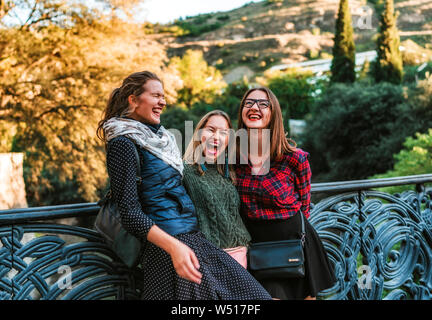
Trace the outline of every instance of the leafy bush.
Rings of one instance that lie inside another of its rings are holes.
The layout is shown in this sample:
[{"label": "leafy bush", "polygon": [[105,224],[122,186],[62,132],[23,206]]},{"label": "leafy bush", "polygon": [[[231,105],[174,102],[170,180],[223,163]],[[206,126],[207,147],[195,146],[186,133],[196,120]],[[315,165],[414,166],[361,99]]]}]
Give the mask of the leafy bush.
[{"label": "leafy bush", "polygon": [[238,127],[236,125],[238,118],[238,111],[242,97],[249,88],[249,83],[245,80],[240,81],[234,82],[228,85],[224,91],[222,95],[218,96],[212,104],[215,109],[219,109],[225,111],[230,117],[234,128]]},{"label": "leafy bush", "polygon": [[185,148],[185,143],[184,139],[185,135],[185,121],[193,121],[194,128],[199,120],[200,119],[187,109],[178,106],[174,106],[169,108],[162,113],[161,118],[161,124],[167,129],[175,129],[180,131],[183,138],[180,145],[180,141],[177,141],[179,148],[181,147],[181,151],[184,152]]},{"label": "leafy bush", "polygon": [[160,28],[160,32],[163,33],[170,33],[174,35],[175,36],[181,37],[187,35],[188,33],[188,31],[177,25],[172,25],[174,26],[165,26]]},{"label": "leafy bush", "polygon": [[223,26],[223,23],[218,22],[206,24],[207,20],[212,16],[206,15],[202,15],[196,17],[191,21],[176,20],[175,25],[176,26],[183,30],[183,34],[177,34],[182,37],[187,36],[191,36],[195,37],[207,32],[215,30]]},{"label": "leafy bush", "polygon": [[412,107],[413,116],[418,126],[417,131],[424,132],[429,128],[432,128],[432,75],[429,75],[426,79],[419,81],[416,86],[410,89],[410,93],[408,99],[407,99]]},{"label": "leafy bush", "polygon": [[[225,111],[230,117],[234,128],[237,128],[237,119],[240,102],[243,95],[249,88],[247,81],[240,81],[229,84],[221,95],[217,96],[211,104],[201,101],[196,102],[189,108],[180,107],[180,106],[171,107],[164,111],[161,117],[161,122],[164,127],[168,129],[177,129],[182,133],[182,137],[185,137],[185,121],[192,121],[195,127],[201,118],[207,113],[213,110],[217,109]],[[185,142],[183,139],[182,144],[182,150],[185,151]]]},{"label": "leafy bush", "polygon": [[227,15],[218,16],[217,19],[221,21],[225,21],[230,19],[230,16],[226,14]]},{"label": "leafy bush", "polygon": [[187,50],[182,58],[176,57],[172,58],[170,62],[170,67],[177,69],[183,82],[183,88],[178,91],[178,101],[179,105],[183,106],[191,107],[194,103],[202,101],[202,102],[211,103],[216,95],[219,95],[226,84],[223,80],[222,75],[216,68],[208,65],[203,56],[203,52],[196,50]]},{"label": "leafy bush", "polygon": [[142,26],[144,31],[144,34],[154,34],[155,32],[155,25],[149,22],[144,22]]},{"label": "leafy bush", "polygon": [[[432,172],[432,129],[429,129],[427,133],[416,133],[416,138],[408,137],[404,143],[404,148],[399,153],[394,156],[396,162],[393,169],[383,174],[372,176],[373,179],[384,178],[422,174],[427,174]],[[411,186],[399,186],[379,189],[385,192],[391,193],[400,192],[404,190],[408,190],[414,188]]]},{"label": "leafy bush", "polygon": [[265,5],[271,5],[277,3],[283,3],[284,0],[266,0]]},{"label": "leafy bush", "polygon": [[311,162],[315,175],[319,175],[319,180],[344,180],[363,179],[378,173],[383,173],[392,168],[394,163],[393,155],[401,150],[403,141],[416,132],[432,126],[431,109],[425,106],[431,104],[431,98],[427,96],[430,88],[417,88],[407,93],[402,86],[388,83],[382,83],[372,86],[359,83],[352,85],[337,84],[329,88],[318,101],[311,116],[307,121],[307,129],[304,137],[306,149],[312,153]]},{"label": "leafy bush", "polygon": [[415,66],[408,65],[404,67],[404,74],[403,81],[405,84],[409,84],[414,83],[418,80],[422,80],[426,79],[428,75],[432,74],[432,62],[428,62],[425,67],[423,67],[419,72],[418,70],[421,65],[413,65]]},{"label": "leafy bush", "polygon": [[278,72],[267,75],[266,84],[274,93],[278,99],[283,113],[284,123],[285,128],[288,130],[289,126],[288,123],[289,119],[303,119],[310,111],[313,101],[313,93],[317,87],[310,83],[309,80],[313,74],[306,72],[299,72],[295,70],[292,70],[284,73]]},{"label": "leafy bush", "polygon": [[238,111],[240,104],[242,98],[245,92],[249,89],[249,85],[247,81],[243,80],[229,84],[221,95],[215,97],[212,103],[210,104],[203,102],[198,102],[193,105],[190,111],[193,117],[197,117],[199,119],[203,116],[208,112],[212,110],[217,109],[224,111],[228,114],[232,122],[233,127],[236,128],[237,126]]}]

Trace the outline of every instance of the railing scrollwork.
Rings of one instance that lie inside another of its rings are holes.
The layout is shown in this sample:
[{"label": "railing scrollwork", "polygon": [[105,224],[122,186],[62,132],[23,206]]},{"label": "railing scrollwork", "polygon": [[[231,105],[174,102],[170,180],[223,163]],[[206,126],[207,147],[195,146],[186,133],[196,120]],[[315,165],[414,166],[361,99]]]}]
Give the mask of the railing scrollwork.
[{"label": "railing scrollwork", "polygon": [[[334,287],[320,293],[319,299],[432,299],[432,189],[424,185],[432,182],[432,174],[397,178],[313,184],[311,193],[320,194],[329,192],[334,193],[312,205],[310,221],[322,239],[338,280]],[[122,264],[93,229],[62,223],[63,219],[95,217],[99,207],[94,203],[59,206],[19,209],[0,211],[0,300],[63,299],[139,299],[142,286],[140,268],[131,270]],[[406,191],[400,194],[390,194],[375,190],[375,188],[405,184],[416,185],[416,191]]]},{"label": "railing scrollwork", "polygon": [[367,190],[362,186],[366,181],[357,182],[359,190],[344,193],[324,199],[312,207],[310,222],[316,229],[323,241],[327,252],[334,266],[338,282],[335,286],[321,293],[319,297],[330,299],[358,299],[377,300],[386,299],[390,300],[401,299],[432,299],[432,237],[431,194],[432,190],[423,186],[417,187],[418,192],[410,191],[392,195],[384,192]]}]

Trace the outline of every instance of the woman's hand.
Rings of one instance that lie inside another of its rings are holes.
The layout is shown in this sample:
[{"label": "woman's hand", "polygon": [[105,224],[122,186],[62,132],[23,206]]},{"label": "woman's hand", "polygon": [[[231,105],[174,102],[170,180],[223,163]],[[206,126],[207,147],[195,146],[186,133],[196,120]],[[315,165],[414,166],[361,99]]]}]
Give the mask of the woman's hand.
[{"label": "woman's hand", "polygon": [[170,235],[155,225],[153,225],[147,235],[147,240],[166,251],[171,257],[176,273],[181,277],[199,284],[201,283],[202,274],[198,270],[200,267],[199,262],[193,250],[183,243],[174,237]]},{"label": "woman's hand", "polygon": [[193,250],[183,243],[179,241],[172,249],[171,249],[169,253],[171,257],[174,267],[176,271],[179,276],[186,279],[199,284],[201,283],[202,274],[198,270],[200,267],[199,262]]}]

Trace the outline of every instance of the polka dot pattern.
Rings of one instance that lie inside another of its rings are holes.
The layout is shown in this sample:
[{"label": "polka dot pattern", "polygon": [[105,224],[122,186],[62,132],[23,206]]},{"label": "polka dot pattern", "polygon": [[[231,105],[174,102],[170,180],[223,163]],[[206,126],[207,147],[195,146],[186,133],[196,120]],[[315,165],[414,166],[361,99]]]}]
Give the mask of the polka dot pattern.
[{"label": "polka dot pattern", "polygon": [[141,262],[144,272],[144,282],[143,299],[172,300],[170,299],[183,300],[266,300],[271,298],[265,289],[237,262],[230,256],[222,250],[210,243],[201,232],[182,234],[175,237],[187,245],[195,252],[200,264],[199,270],[202,274],[202,279],[200,285],[182,278],[177,275],[172,264],[170,256],[158,247],[148,241]]},{"label": "polka dot pattern", "polygon": [[112,140],[108,143],[107,154],[107,167],[110,180],[110,184],[112,195],[117,202],[124,228],[130,233],[138,238],[146,239],[148,231],[155,223],[143,212],[138,194],[136,179],[137,165],[136,157],[134,148],[136,148],[132,141],[125,137],[121,136]]}]

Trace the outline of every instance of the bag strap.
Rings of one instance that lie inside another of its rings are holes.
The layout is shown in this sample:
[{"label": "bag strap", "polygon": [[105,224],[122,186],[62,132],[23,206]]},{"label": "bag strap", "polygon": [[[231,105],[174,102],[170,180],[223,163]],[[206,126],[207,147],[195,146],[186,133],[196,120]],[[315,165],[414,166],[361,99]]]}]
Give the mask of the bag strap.
[{"label": "bag strap", "polygon": [[134,151],[137,165],[136,176],[136,181],[139,185],[142,181],[141,172],[140,160],[137,148],[135,145]]},{"label": "bag strap", "polygon": [[305,229],[304,216],[301,210],[298,212],[300,215],[302,224],[301,235],[301,242],[303,247],[304,247],[305,239],[305,234],[306,236]]},{"label": "bag strap", "polygon": [[[137,147],[134,143],[134,152],[137,166],[136,175],[136,180],[137,184],[141,184],[142,183],[141,170],[140,160],[137,148]],[[111,188],[110,188],[105,197],[105,199],[109,199],[112,197]],[[101,199],[100,203],[102,201]]]}]

